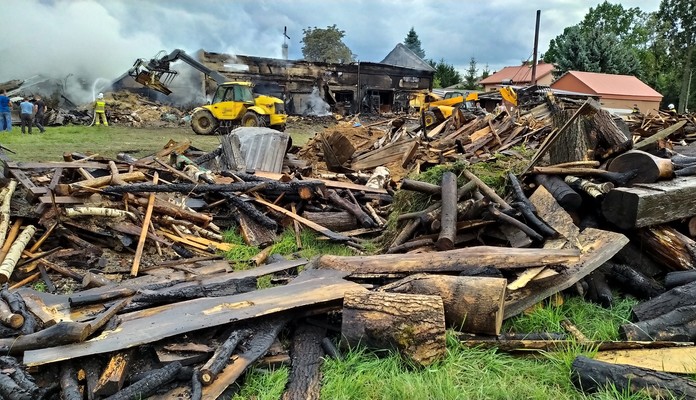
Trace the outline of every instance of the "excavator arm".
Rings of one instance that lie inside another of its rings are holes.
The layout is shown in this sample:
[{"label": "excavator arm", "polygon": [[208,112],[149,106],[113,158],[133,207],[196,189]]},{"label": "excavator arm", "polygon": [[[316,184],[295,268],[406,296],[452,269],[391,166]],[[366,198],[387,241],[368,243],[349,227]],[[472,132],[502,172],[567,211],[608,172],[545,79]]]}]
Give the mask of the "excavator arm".
[{"label": "excavator arm", "polygon": [[141,59],[136,60],[133,66],[129,71],[129,75],[133,77],[137,82],[167,95],[172,91],[166,86],[177,76],[177,71],[170,69],[170,63],[178,61],[183,61],[216,81],[216,83],[221,84],[227,81],[226,77],[216,71],[209,68],[200,62],[196,60],[180,49],[176,49],[167,55],[159,56],[162,52],[158,53],[155,57],[149,60]]}]

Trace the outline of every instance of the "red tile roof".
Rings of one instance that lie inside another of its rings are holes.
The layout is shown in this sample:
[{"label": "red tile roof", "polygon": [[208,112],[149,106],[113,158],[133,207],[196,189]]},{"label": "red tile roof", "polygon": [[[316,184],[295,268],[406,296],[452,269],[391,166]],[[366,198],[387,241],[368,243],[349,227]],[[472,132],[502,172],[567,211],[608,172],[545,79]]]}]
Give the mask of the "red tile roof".
[{"label": "red tile roof", "polygon": [[555,81],[551,86],[565,78],[568,75],[572,75],[587,86],[597,94],[608,96],[614,95],[621,96],[637,96],[662,98],[662,95],[640,80],[636,77],[631,75],[621,75],[576,71],[569,71]]},{"label": "red tile roof", "polygon": [[[514,66],[508,66],[480,81],[481,85],[499,84],[506,80],[511,79],[514,84],[527,83],[531,83],[532,67],[531,63],[526,65]],[[536,71],[536,78],[538,79],[552,72],[554,68],[553,64],[547,63],[538,63]]]}]

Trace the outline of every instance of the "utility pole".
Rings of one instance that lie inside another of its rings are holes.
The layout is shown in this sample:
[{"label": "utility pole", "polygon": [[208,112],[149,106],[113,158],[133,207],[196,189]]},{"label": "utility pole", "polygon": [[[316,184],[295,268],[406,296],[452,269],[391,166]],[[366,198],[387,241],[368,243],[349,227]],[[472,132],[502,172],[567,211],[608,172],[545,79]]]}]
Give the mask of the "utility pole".
[{"label": "utility pole", "polygon": [[534,41],[533,58],[532,69],[531,82],[531,86],[536,85],[536,71],[537,63],[538,41],[540,21],[540,16],[541,10],[536,10],[536,23]]},{"label": "utility pole", "polygon": [[690,92],[691,80],[692,82],[693,68],[690,72],[689,77],[686,94],[685,109],[685,113],[689,113],[688,109]]},{"label": "utility pole", "polygon": [[283,36],[284,34],[284,39],[282,47],[282,55],[283,59],[287,60],[288,58],[288,48],[287,39],[291,39],[290,38],[287,34],[287,28],[285,25]]}]

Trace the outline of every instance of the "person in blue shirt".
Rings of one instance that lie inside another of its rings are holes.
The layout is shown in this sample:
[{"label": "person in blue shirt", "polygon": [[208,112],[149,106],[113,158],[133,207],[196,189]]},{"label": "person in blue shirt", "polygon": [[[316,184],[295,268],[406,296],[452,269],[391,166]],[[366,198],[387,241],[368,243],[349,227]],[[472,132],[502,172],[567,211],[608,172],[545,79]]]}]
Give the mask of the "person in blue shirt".
[{"label": "person in blue shirt", "polygon": [[2,95],[0,95],[0,131],[3,130],[10,132],[12,128],[11,111],[12,105],[8,96],[6,90],[3,90]]},{"label": "person in blue shirt", "polygon": [[26,96],[20,104],[20,116],[21,130],[22,134],[25,134],[25,127],[28,127],[28,133],[32,135],[32,127],[33,117],[34,105],[35,104],[31,103]]}]

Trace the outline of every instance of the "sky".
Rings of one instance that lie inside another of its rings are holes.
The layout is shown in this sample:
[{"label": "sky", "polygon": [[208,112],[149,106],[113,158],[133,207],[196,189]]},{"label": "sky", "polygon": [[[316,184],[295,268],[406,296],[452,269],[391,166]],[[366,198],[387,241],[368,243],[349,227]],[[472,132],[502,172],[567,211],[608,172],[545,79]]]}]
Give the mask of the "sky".
[{"label": "sky", "polygon": [[[73,77],[89,80],[111,80],[121,75],[139,58],[149,59],[162,50],[168,53],[177,48],[193,53],[200,49],[212,52],[280,58],[283,41],[287,40],[290,59],[301,59],[303,29],[335,25],[346,33],[343,40],[360,61],[379,62],[414,29],[428,58],[451,64],[464,75],[473,56],[481,69],[486,63],[492,71],[532,59],[536,11],[541,10],[539,41],[539,52],[544,54],[551,39],[562,33],[565,27],[579,23],[590,8],[599,4],[601,0],[468,0],[462,1],[388,0],[206,0],[0,0],[0,13],[3,17],[3,38],[0,42],[0,82],[42,74],[67,81]],[[657,11],[660,0],[611,1],[647,11]],[[285,26],[289,40],[282,37]]]}]

